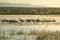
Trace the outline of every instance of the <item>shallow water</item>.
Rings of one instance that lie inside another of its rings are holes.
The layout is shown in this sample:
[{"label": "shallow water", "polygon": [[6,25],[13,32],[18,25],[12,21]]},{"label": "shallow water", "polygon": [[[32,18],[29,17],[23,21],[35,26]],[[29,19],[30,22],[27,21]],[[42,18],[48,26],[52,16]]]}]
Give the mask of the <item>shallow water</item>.
[{"label": "shallow water", "polygon": [[12,29],[21,30],[19,29],[29,30],[34,30],[32,29],[37,30],[43,30],[41,29],[50,30],[60,30],[60,16],[58,15],[0,15],[0,20],[4,19],[4,18],[8,20],[12,20],[10,19],[14,20],[14,19],[18,21],[20,20],[17,18],[20,18],[24,20],[29,19],[39,19],[37,18],[42,19],[55,19],[57,21],[55,23],[51,22],[52,23],[39,23],[29,22],[25,22],[21,23],[23,22],[19,23],[15,23],[17,24],[11,23],[1,23],[0,21],[0,30],[5,30],[3,31]]},{"label": "shallow water", "polygon": [[[21,23],[23,22],[19,23],[1,23],[1,20],[0,23],[0,32],[5,32],[5,36],[9,36],[10,34],[9,35],[10,30],[15,30],[16,32],[22,30],[24,30],[25,33],[25,31],[30,32],[32,30],[39,30],[39,31],[43,30],[52,31],[56,31],[56,30],[60,31],[60,16],[56,15],[58,16],[52,15],[53,16],[48,15],[50,16],[43,15],[45,16],[41,15],[42,16],[38,15],[37,16],[35,15],[0,15],[0,20],[5,19],[3,18],[7,19],[11,20],[9,19],[14,19],[19,21],[18,18],[20,18],[24,20],[27,19],[38,19],[36,18],[43,19],[55,19],[56,20],[55,24],[54,22],[50,23],[35,23],[31,22],[32,23],[28,22],[30,23],[26,22]],[[13,36],[9,39],[6,40],[24,40],[24,38],[25,35],[15,35]],[[28,40],[28,38],[30,40],[35,40],[35,36],[36,38],[35,34],[34,36],[29,36],[29,38],[27,37],[27,35],[25,39]]]}]

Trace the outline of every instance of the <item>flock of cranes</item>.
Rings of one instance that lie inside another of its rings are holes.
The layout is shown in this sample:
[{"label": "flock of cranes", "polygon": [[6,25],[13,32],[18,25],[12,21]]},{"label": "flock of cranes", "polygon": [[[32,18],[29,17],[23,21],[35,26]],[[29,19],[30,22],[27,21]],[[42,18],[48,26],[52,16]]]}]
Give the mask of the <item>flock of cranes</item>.
[{"label": "flock of cranes", "polygon": [[20,18],[18,19],[20,20],[14,20],[10,19],[12,20],[4,19],[0,21],[3,23],[8,23],[6,22],[10,23],[14,23],[23,22],[30,22],[28,23],[32,22],[36,23],[35,22],[39,23],[39,22],[43,23],[48,22],[46,23],[52,22],[56,22],[56,20],[52,19],[47,20],[49,19],[42,19],[44,20],[38,19],[28,19],[24,20]]}]

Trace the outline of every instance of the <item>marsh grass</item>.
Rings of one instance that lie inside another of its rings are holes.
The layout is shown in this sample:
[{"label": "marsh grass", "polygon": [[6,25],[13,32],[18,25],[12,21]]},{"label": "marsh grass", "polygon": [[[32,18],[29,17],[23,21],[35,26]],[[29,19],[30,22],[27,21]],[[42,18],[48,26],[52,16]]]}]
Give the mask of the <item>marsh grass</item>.
[{"label": "marsh grass", "polygon": [[[11,37],[10,38],[14,37],[14,35],[17,35],[22,36],[20,35],[24,36],[23,39],[24,40],[28,40],[26,39],[30,40],[30,38],[31,36],[33,40],[60,40],[60,31],[54,31],[50,32],[52,31],[40,30],[42,31],[34,30],[30,30],[30,33],[26,32],[28,31],[24,32],[24,30],[22,30],[15,32],[15,30],[10,30],[10,34],[9,34]],[[3,39],[3,40],[7,40],[9,38],[7,37],[5,36],[5,32],[2,32],[2,37],[0,32],[0,40]],[[8,36],[9,35],[7,35],[7,36]]]}]

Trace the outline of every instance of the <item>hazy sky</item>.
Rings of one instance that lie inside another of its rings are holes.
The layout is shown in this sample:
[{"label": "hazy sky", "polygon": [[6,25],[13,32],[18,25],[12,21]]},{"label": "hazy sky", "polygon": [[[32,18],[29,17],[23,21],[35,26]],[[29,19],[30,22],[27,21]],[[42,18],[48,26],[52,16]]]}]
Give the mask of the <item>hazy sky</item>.
[{"label": "hazy sky", "polygon": [[60,7],[60,0],[0,0],[0,2],[5,2],[16,3],[28,3],[34,5],[45,5],[51,7]]}]

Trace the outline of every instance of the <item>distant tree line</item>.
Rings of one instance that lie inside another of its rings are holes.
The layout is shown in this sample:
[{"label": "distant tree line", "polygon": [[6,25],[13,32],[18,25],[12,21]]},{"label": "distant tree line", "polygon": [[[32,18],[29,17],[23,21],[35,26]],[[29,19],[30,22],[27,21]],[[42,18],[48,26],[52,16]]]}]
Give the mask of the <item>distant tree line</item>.
[{"label": "distant tree line", "polygon": [[[0,8],[0,15],[59,15],[60,13],[60,9],[56,8],[38,8],[40,9],[36,8],[38,9],[32,9],[34,8],[31,9],[27,8],[23,10],[21,9],[13,9],[15,10],[11,9],[3,9],[1,10]],[[29,10],[28,11],[28,9],[29,9]]]}]

